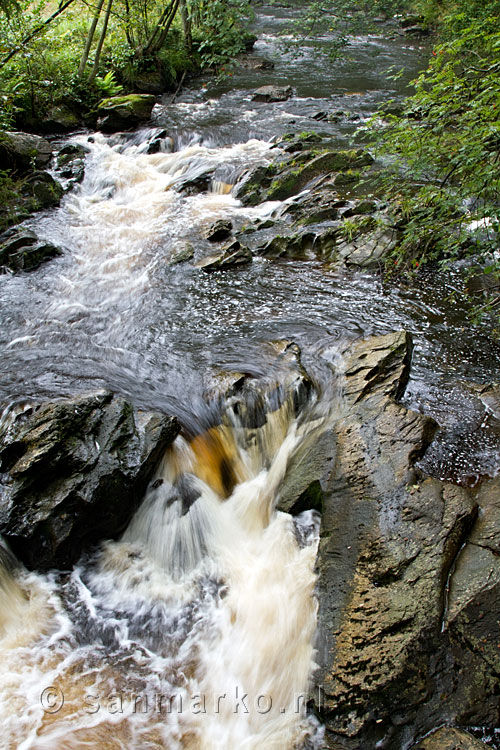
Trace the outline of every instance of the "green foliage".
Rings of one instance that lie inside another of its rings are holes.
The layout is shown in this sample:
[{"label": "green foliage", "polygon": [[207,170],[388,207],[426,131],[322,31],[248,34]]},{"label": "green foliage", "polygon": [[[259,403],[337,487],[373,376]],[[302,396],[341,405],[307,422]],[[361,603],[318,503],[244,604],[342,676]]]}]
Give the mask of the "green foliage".
[{"label": "green foliage", "polygon": [[[413,269],[429,262],[443,264],[467,254],[487,255],[498,248],[500,221],[500,2],[496,0],[458,0],[453,3],[437,3],[426,0],[420,6],[427,18],[439,23],[439,36],[431,52],[428,66],[414,82],[415,92],[407,101],[400,116],[383,113],[372,120],[372,143],[390,161],[382,173],[383,187],[398,220],[402,239],[389,263],[394,268]],[[492,272],[499,274],[499,262],[492,264]]]}]

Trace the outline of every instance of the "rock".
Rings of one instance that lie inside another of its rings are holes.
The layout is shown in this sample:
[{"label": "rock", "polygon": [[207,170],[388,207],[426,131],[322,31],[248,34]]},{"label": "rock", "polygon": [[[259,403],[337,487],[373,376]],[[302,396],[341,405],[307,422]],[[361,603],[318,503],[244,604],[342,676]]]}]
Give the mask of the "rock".
[{"label": "rock", "polygon": [[284,200],[300,192],[315,178],[321,175],[328,175],[333,172],[338,172],[370,165],[373,161],[371,155],[362,149],[326,152],[312,158],[305,158],[304,162],[283,171],[275,177],[268,189],[267,200]]},{"label": "rock", "polygon": [[153,95],[160,95],[166,90],[166,82],[162,71],[155,70],[153,71],[145,71],[137,75],[134,79],[135,88],[141,93]]},{"label": "rock", "polygon": [[64,190],[68,190],[76,184],[83,180],[85,172],[85,157],[91,150],[80,144],[71,143],[64,146],[58,153],[56,157],[56,171],[59,177],[66,181]]},{"label": "rock", "polygon": [[343,265],[364,268],[377,267],[387,258],[397,245],[399,238],[399,233],[392,223],[389,217],[382,215],[376,217],[369,215],[356,215],[351,219],[346,219],[345,223],[340,225],[336,231],[335,242],[332,243],[332,233],[328,230],[317,235],[316,244],[318,252],[332,260],[345,264]]},{"label": "rock", "polygon": [[176,187],[177,190],[189,196],[195,195],[209,191],[212,183],[213,173],[214,172],[213,168],[209,168],[200,175],[179,183]]},{"label": "rock", "polygon": [[99,103],[97,113],[98,117],[97,128],[105,132],[112,132],[132,129],[142,122],[149,120],[156,101],[154,96],[150,94],[128,94],[130,95],[112,97],[103,100]]},{"label": "rock", "polygon": [[323,121],[328,119],[328,112],[324,111],[320,111],[312,115],[312,119],[316,120],[317,121]]},{"label": "rock", "polygon": [[368,199],[361,199],[363,200],[356,201],[344,211],[342,213],[342,218],[349,218],[355,216],[362,215],[371,214],[377,211],[378,206],[376,201]]},{"label": "rock", "polygon": [[229,220],[220,219],[210,225],[204,234],[204,237],[211,242],[219,242],[228,239],[231,234],[233,227],[232,222]]},{"label": "rock", "polygon": [[[265,357],[269,365],[269,375],[257,378],[241,372],[217,370],[209,373],[204,395],[205,399],[210,403],[213,411],[223,411],[227,409],[228,404],[238,419],[240,425],[249,430],[256,430],[267,423],[269,414],[275,412],[288,402],[296,417],[307,403],[314,388],[313,382],[302,364],[300,350],[297,344],[287,339],[280,339],[268,343]],[[308,486],[304,485],[298,495]],[[255,442],[255,435],[249,442]]]},{"label": "rock", "polygon": [[36,269],[43,263],[62,254],[62,249],[47,242],[39,241],[38,237],[32,232],[14,228],[3,233],[0,237],[0,269],[9,269],[15,272],[23,270],[28,271]]},{"label": "rock", "polygon": [[130,518],[167,446],[174,440],[179,428],[174,418],[138,410],[121,397],[107,392],[96,393],[35,405],[7,421],[0,438],[0,470],[2,474],[0,509],[0,532],[6,537],[15,553],[30,569],[45,570],[55,567],[67,569],[73,565],[87,546],[120,533]]},{"label": "rock", "polygon": [[300,232],[293,232],[285,235],[280,234],[275,236],[261,244],[256,243],[255,253],[261,257],[273,259],[282,258],[304,258],[308,252],[312,249],[315,237],[314,233]]},{"label": "rock", "polygon": [[34,167],[39,169],[47,164],[52,155],[52,147],[49,142],[40,136],[32,134],[19,132],[6,132],[1,135],[0,142],[0,169],[13,170],[24,172]]},{"label": "rock", "polygon": [[52,132],[62,133],[75,130],[81,125],[80,120],[76,114],[66,105],[62,103],[55,106],[49,111],[44,123],[45,132],[54,133]]},{"label": "rock", "polygon": [[168,134],[166,130],[162,130],[155,135],[151,140],[148,146],[147,151],[148,154],[161,153],[172,153],[174,149],[174,142],[172,138]]},{"label": "rock", "polygon": [[248,31],[243,33],[243,37],[242,39],[244,46],[245,52],[250,52],[253,48],[258,39],[256,35]]},{"label": "rock", "polygon": [[[344,354],[344,407],[335,428],[335,455],[330,477],[322,481],[323,497],[322,532],[318,559],[320,600],[317,687],[321,692],[321,715],[326,725],[325,745],[334,750],[364,750],[369,747],[402,750],[444,723],[495,727],[498,723],[497,691],[500,660],[497,647],[500,640],[500,526],[497,532],[500,491],[499,478],[473,491],[423,475],[414,466],[431,442],[437,426],[434,421],[399,404],[410,373],[412,344],[409,335],[401,332],[355,342]],[[448,739],[456,743],[470,741],[466,734],[444,728],[431,745],[431,734],[418,748],[448,747]],[[476,748],[473,739],[463,747]]]},{"label": "rock", "polygon": [[414,750],[486,750],[487,745],[475,738],[467,732],[450,727],[442,727],[414,746]]},{"label": "rock", "polygon": [[266,58],[259,57],[254,55],[242,55],[238,57],[237,62],[240,67],[252,70],[272,70],[275,66],[274,62]]},{"label": "rock", "polygon": [[255,91],[252,97],[252,100],[258,102],[280,102],[288,100],[293,94],[293,90],[291,86],[284,87],[272,85],[267,85],[261,87]]},{"label": "rock", "polygon": [[407,15],[399,19],[399,24],[401,28],[410,28],[418,25],[422,25],[425,20],[424,16],[420,14],[410,14],[412,15]]},{"label": "rock", "polygon": [[27,179],[25,185],[33,197],[34,201],[32,206],[32,210],[37,210],[54,207],[58,206],[63,194],[63,188],[52,176],[49,172],[33,172]]},{"label": "rock", "polygon": [[250,251],[247,247],[241,245],[239,241],[236,240],[222,248],[220,252],[215,255],[211,255],[204,258],[195,265],[205,272],[211,272],[233,268],[248,264],[252,262],[252,255]]},{"label": "rock", "polygon": [[329,221],[334,221],[340,217],[340,209],[346,206],[347,202],[345,199],[340,199],[335,192],[327,191],[321,188],[301,197],[292,203],[288,204],[282,214],[284,216],[290,216],[296,222],[303,225],[307,225]]},{"label": "rock", "polygon": [[171,266],[186,262],[190,260],[194,257],[194,246],[190,243],[186,242],[176,246],[175,250],[170,259],[168,265]]}]

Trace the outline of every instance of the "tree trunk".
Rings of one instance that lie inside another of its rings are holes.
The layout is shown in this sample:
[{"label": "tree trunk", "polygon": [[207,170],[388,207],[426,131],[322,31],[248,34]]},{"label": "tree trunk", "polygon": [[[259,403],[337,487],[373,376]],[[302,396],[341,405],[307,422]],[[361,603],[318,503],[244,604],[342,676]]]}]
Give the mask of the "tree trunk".
[{"label": "tree trunk", "polygon": [[88,79],[91,83],[94,79],[98,71],[101,53],[107,31],[113,0],[108,0],[105,12],[104,20],[103,25],[95,53],[94,64]]},{"label": "tree trunk", "polygon": [[185,45],[187,50],[190,52],[192,51],[192,24],[189,12],[186,4],[186,0],[180,0],[180,10],[183,28]]},{"label": "tree trunk", "polygon": [[175,17],[179,4],[179,0],[173,0],[163,11],[158,22],[150,36],[142,52],[142,56],[148,56],[153,54],[161,48],[165,40],[171,25]]},{"label": "tree trunk", "polygon": [[104,0],[99,0],[98,4],[94,11],[94,15],[92,21],[87,37],[84,50],[82,54],[78,71],[79,76],[83,75],[88,58],[95,33],[98,21],[104,2]]}]

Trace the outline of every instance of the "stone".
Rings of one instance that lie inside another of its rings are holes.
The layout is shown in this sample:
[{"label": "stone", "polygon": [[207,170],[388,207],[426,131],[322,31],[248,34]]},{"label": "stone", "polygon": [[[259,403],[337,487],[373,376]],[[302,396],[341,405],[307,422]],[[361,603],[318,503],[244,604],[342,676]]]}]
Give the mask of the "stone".
[{"label": "stone", "polygon": [[284,87],[272,85],[267,85],[261,87],[255,91],[252,97],[252,100],[258,102],[280,102],[288,100],[293,94],[293,90],[291,86]]},{"label": "stone", "polygon": [[284,200],[300,192],[314,179],[322,175],[328,175],[333,172],[342,172],[346,170],[369,166],[373,161],[373,157],[367,152],[362,149],[353,149],[353,150],[325,152],[317,156],[306,155],[304,162],[283,171],[276,176],[269,187],[267,194],[267,200]]},{"label": "stone", "polygon": [[211,242],[219,242],[227,239],[230,237],[233,227],[231,220],[219,219],[208,227],[204,233],[204,237]]},{"label": "stone", "polygon": [[114,132],[122,130],[129,130],[134,128],[139,124],[150,119],[153,107],[156,102],[155,96],[151,94],[129,94],[129,95],[113,97],[101,100],[98,106],[97,113],[98,119],[97,128],[105,132]]},{"label": "stone", "polygon": [[56,181],[49,172],[37,171],[29,175],[25,183],[24,190],[33,197],[32,210],[37,210],[59,206],[63,193],[63,189],[59,182]]},{"label": "stone", "polygon": [[194,246],[190,243],[186,242],[180,244],[176,246],[175,250],[171,256],[168,265],[173,266],[178,264],[187,262],[194,257]]},{"label": "stone", "polygon": [[105,538],[114,537],[123,530],[143,495],[155,469],[165,450],[178,433],[179,426],[173,417],[139,410],[123,398],[108,392],[102,391],[72,398],[35,404],[7,420],[0,436],[0,469],[2,476],[0,487],[0,531],[8,541],[16,555],[31,569],[44,570],[55,568],[68,569],[77,561],[83,550]]},{"label": "stone", "polygon": [[414,750],[485,750],[488,746],[465,731],[451,727],[442,727],[414,746]]},{"label": "stone", "polygon": [[62,133],[75,130],[81,125],[80,119],[68,106],[62,103],[51,108],[44,122],[44,132],[53,132]]},{"label": "stone", "polygon": [[240,55],[237,60],[237,64],[241,67],[246,69],[255,70],[272,70],[275,66],[274,62],[266,58],[264,58],[254,55]]},{"label": "stone", "polygon": [[40,136],[29,133],[7,131],[1,135],[0,142],[0,169],[11,170],[16,170],[20,172],[25,172],[33,168],[39,169],[45,166],[49,161],[52,155],[52,146],[48,141]]},{"label": "stone", "polygon": [[246,265],[252,262],[252,254],[248,247],[242,246],[238,240],[236,240],[222,248],[220,252],[214,255],[207,256],[199,261],[195,266],[206,272],[212,272],[222,270],[230,269]]},{"label": "stone", "polygon": [[326,478],[320,476],[321,465],[307,479],[320,481],[323,494],[321,539],[318,558],[320,611],[316,682],[322,718],[326,726],[325,747],[337,750],[364,750],[368,747],[400,750],[420,740],[422,749],[451,747],[477,748],[477,741],[458,730],[443,729],[434,736],[428,733],[447,724],[497,727],[500,626],[500,523],[500,479],[492,479],[473,491],[426,475],[415,467],[431,443],[437,428],[435,421],[400,404],[411,371],[412,337],[402,331],[355,342],[344,351],[343,378],[344,403],[332,433],[333,466]]},{"label": "stone", "polygon": [[162,71],[154,70],[152,71],[144,71],[138,74],[134,79],[135,88],[141,93],[153,95],[160,95],[166,90],[166,82]]},{"label": "stone", "polygon": [[40,241],[36,235],[30,231],[24,231],[21,229],[13,228],[3,233],[0,237],[0,268],[4,270],[8,269],[13,272],[24,271],[31,271],[37,268],[43,263],[62,254],[62,249],[50,243]]}]

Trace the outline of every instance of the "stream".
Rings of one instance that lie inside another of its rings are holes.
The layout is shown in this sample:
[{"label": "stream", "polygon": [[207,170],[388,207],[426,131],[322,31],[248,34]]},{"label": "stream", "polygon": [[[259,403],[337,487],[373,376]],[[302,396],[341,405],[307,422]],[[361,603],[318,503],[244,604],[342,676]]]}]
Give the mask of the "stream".
[{"label": "stream", "polygon": [[[300,58],[280,48],[279,33],[296,11],[264,6],[255,22],[255,54],[275,61],[275,70],[256,70],[241,64],[223,81],[204,80],[155,106],[151,125],[129,134],[76,133],[70,140],[88,147],[84,181],[65,196],[60,208],[37,216],[29,223],[39,235],[66,249],[64,254],[30,274],[0,277],[2,369],[0,401],[9,411],[26,403],[107,388],[131,399],[137,406],[176,415],[185,429],[162,462],[144,500],[122,537],[83,558],[70,575],[28,573],[0,581],[2,611],[1,750],[139,750],[227,750],[280,750],[322,747],[322,726],[305,708],[313,669],[316,620],[315,564],[320,518],[311,510],[293,518],[274,509],[290,458],[342,413],[338,378],[339,352],[355,338],[405,329],[413,334],[415,349],[404,405],[433,416],[442,428],[422,467],[439,478],[457,478],[467,484],[499,469],[498,434],[473,397],[470,384],[500,381],[500,352],[483,327],[469,326],[461,273],[457,269],[414,283],[388,284],[377,273],[330,268],[318,259],[273,261],[260,258],[239,270],[205,274],[194,264],[207,250],[200,234],[218,219],[230,219],[238,229],[274,215],[279,202],[244,208],[230,190],[246,169],[272,161],[272,140],[283,133],[316,130],[327,133],[334,147],[348,147],[355,132],[386,99],[401,100],[426,59],[425,46],[397,34],[356,37],[345,60],[334,63],[319,57],[313,43],[304,44]],[[206,388],[221,371],[242,372],[261,383],[286,377],[277,369],[272,340],[294,341],[301,349],[301,361],[317,387],[298,413],[292,384],[278,406],[265,402],[267,424],[251,431],[227,401],[221,405],[215,425],[206,403]],[[267,84],[293,84],[294,96],[284,103],[252,102],[254,89]],[[228,491],[214,469],[214,452],[231,464],[235,480]],[[209,191],[190,195],[182,187],[210,170],[214,173]],[[147,146],[162,128],[170,135],[172,149],[147,154]],[[343,110],[337,122],[315,121],[317,112]],[[188,242],[194,247],[194,262],[174,262]],[[390,67],[406,69],[396,82],[386,76]],[[186,496],[197,498],[186,510]],[[48,688],[45,707],[39,696]]]}]

